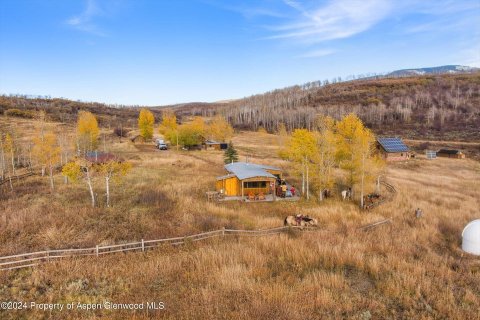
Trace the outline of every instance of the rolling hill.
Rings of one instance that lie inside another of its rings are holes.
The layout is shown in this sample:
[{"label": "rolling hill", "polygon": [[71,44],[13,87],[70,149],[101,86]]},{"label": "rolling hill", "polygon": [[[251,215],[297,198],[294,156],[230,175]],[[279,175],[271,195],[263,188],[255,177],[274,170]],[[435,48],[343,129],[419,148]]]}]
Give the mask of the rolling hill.
[{"label": "rolling hill", "polygon": [[[300,127],[313,128],[318,114],[328,115],[338,119],[344,115],[353,112],[359,115],[366,124],[379,135],[401,135],[408,138],[419,139],[473,141],[480,140],[480,73],[477,68],[452,65],[439,67],[402,70],[395,71],[386,76],[333,83],[318,81],[276,90],[240,99],[210,103],[196,102],[154,107],[150,107],[157,119],[161,118],[162,109],[169,108],[173,109],[180,120],[196,115],[211,116],[218,113],[223,114],[236,129],[257,130],[261,127],[270,132],[275,132],[279,124],[283,123],[289,131]],[[139,106],[121,106],[82,102],[63,99],[31,98],[24,96],[0,96],[0,114],[8,113],[23,117],[32,117],[32,111],[44,109],[52,120],[66,122],[75,121],[78,110],[85,109],[97,114],[101,125],[110,127],[121,126],[135,128]],[[11,112],[17,108],[23,112]]]}]

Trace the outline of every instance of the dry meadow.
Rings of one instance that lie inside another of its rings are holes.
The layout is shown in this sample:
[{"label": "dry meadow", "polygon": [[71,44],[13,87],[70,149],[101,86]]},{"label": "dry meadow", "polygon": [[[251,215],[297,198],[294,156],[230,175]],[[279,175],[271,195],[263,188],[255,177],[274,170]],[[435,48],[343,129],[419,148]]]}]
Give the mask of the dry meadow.
[{"label": "dry meadow", "polygon": [[[174,247],[167,246],[142,253],[137,252],[113,254],[97,258],[75,258],[41,264],[33,268],[0,272],[0,301],[30,301],[54,303],[101,303],[108,301],[119,303],[164,302],[165,310],[82,310],[45,312],[40,310],[10,311],[0,310],[1,319],[33,318],[69,319],[102,317],[106,318],[229,319],[480,319],[480,259],[461,252],[461,232],[466,223],[480,216],[480,162],[469,159],[462,160],[444,159],[428,160],[420,157],[409,162],[389,165],[384,176],[398,191],[393,200],[368,212],[360,211],[355,204],[341,201],[336,195],[320,204],[314,199],[297,202],[253,203],[228,202],[216,203],[206,201],[205,192],[214,188],[215,177],[223,174],[222,153],[217,151],[156,151],[152,145],[136,145],[109,137],[108,149],[133,162],[133,169],[127,177],[113,186],[111,208],[104,208],[102,180],[96,179],[99,208],[90,208],[88,190],[84,184],[64,184],[61,176],[56,176],[56,191],[50,191],[47,178],[34,177],[15,183],[13,192],[4,186],[0,194],[0,256],[46,249],[75,248],[186,235],[225,227],[233,229],[260,229],[281,226],[286,215],[298,213],[310,214],[319,220],[319,230],[310,232],[295,231],[257,238],[225,237]],[[279,137],[265,133],[241,132],[232,139],[243,160],[283,167],[289,180],[298,183],[290,164],[276,157]],[[366,231],[357,230],[359,226],[390,217],[393,223]],[[16,127],[26,134],[35,128],[25,120]],[[424,216],[419,220],[413,216],[417,207],[423,208]]]}]

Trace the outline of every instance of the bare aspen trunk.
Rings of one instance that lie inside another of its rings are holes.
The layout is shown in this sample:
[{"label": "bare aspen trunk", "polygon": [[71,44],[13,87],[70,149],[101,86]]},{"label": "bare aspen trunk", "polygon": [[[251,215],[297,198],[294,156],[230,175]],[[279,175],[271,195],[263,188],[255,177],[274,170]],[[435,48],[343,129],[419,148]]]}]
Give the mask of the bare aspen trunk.
[{"label": "bare aspen trunk", "polygon": [[86,173],[87,183],[88,184],[91,197],[92,207],[95,207],[95,197],[91,180],[89,169],[87,167],[86,171],[87,169]]},{"label": "bare aspen trunk", "polygon": [[12,174],[14,175],[16,174],[15,169],[15,162],[14,157],[13,146],[12,148],[11,154],[12,170]]},{"label": "bare aspen trunk", "polygon": [[54,190],[54,186],[53,171],[53,166],[50,166],[50,184],[51,190]]},{"label": "bare aspen trunk", "polygon": [[302,195],[306,194],[305,193],[305,170],[304,161],[302,161]]},{"label": "bare aspen trunk", "polygon": [[106,206],[109,207],[110,207],[110,200],[109,183],[110,178],[108,175],[105,177],[106,185]]},{"label": "bare aspen trunk", "polygon": [[306,164],[306,195],[308,201],[309,198],[309,167],[307,162]]},{"label": "bare aspen trunk", "polygon": [[363,154],[362,157],[362,169],[361,186],[361,194],[360,205],[363,210],[364,204],[364,185],[365,167],[365,154]]}]

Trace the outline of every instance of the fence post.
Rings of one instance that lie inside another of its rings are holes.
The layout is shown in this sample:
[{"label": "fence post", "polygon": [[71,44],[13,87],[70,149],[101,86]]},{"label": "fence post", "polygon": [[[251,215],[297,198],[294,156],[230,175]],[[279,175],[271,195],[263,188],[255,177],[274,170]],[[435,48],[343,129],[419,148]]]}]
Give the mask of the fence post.
[{"label": "fence post", "polygon": [[222,230],[222,236],[225,236],[225,227],[223,227]]},{"label": "fence post", "polygon": [[144,252],[145,251],[144,240],[145,239],[141,239],[142,248],[142,252]]},{"label": "fence post", "polygon": [[47,259],[47,261],[50,261],[50,257],[49,250],[48,249],[46,253]]},{"label": "fence post", "polygon": [[98,258],[99,254],[99,247],[100,246],[96,245],[96,255]]}]

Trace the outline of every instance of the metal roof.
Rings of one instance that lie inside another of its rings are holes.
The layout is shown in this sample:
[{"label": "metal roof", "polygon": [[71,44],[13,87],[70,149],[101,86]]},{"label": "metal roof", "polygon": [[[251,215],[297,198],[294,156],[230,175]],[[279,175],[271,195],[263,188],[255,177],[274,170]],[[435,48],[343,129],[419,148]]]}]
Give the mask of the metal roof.
[{"label": "metal roof", "polygon": [[405,152],[409,151],[409,149],[403,142],[400,138],[392,137],[394,138],[391,137],[387,138],[378,138],[377,140],[378,142],[383,148],[386,152]]},{"label": "metal roof", "polygon": [[441,149],[436,153],[451,154],[457,154],[462,153],[458,150],[450,149]]},{"label": "metal roof", "polygon": [[276,178],[275,176],[265,170],[281,170],[280,168],[264,165],[260,165],[251,163],[241,162],[235,162],[230,164],[225,165],[225,169],[232,174],[234,174],[238,179],[242,180],[255,177],[261,177]]},{"label": "metal roof", "polygon": [[220,144],[222,143],[214,140],[207,140],[206,139],[205,144]]},{"label": "metal roof", "polygon": [[216,180],[222,180],[234,177],[236,177],[236,175],[234,174],[226,174],[228,175],[221,176],[216,178]]}]

